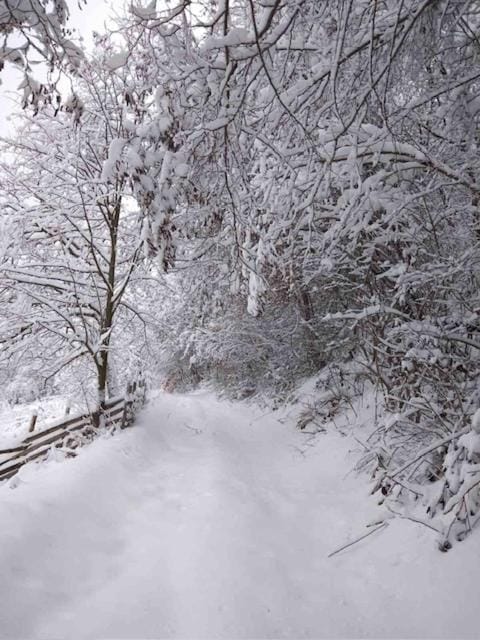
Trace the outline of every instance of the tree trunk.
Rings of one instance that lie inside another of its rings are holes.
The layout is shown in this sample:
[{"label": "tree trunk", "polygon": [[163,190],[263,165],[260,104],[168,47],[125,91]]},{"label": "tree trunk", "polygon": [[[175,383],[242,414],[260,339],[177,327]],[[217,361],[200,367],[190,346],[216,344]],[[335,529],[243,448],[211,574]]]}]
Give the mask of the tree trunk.
[{"label": "tree trunk", "polygon": [[116,277],[117,245],[117,236],[121,207],[121,200],[120,198],[111,211],[109,230],[110,230],[110,253],[107,278],[107,291],[103,316],[100,330],[101,344],[97,366],[98,396],[98,405],[101,414],[103,412],[108,395],[109,365],[109,351],[115,311],[115,301],[114,296]]}]

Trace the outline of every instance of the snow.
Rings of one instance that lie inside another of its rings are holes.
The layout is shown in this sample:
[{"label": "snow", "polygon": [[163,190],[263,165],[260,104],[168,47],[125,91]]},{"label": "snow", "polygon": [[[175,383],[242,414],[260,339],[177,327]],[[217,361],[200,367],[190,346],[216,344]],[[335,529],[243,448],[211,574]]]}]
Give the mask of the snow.
[{"label": "snow", "polygon": [[222,48],[232,46],[237,46],[245,43],[252,44],[252,34],[247,29],[241,28],[233,28],[223,37],[210,37],[205,40],[202,46],[202,51],[207,52],[213,49]]},{"label": "snow", "polygon": [[152,0],[146,7],[140,5],[133,5],[133,2],[130,7],[130,11],[136,16],[142,19],[150,19],[155,17],[156,13],[156,0]]},{"label": "snow", "polygon": [[128,60],[129,52],[127,51],[122,51],[113,54],[107,58],[105,62],[107,67],[112,71],[114,71],[125,66]]},{"label": "snow", "polygon": [[189,166],[185,163],[180,163],[175,166],[175,175],[182,178],[186,178],[188,176],[189,172]]},{"label": "snow", "polygon": [[15,638],[188,638],[282,638],[397,637],[478,638],[476,585],[480,577],[480,566],[470,560],[479,554],[480,539],[474,534],[447,554],[440,554],[428,529],[397,518],[357,544],[328,559],[330,552],[367,532],[366,523],[377,522],[382,512],[368,492],[365,478],[344,471],[354,466],[359,451],[351,451],[353,441],[330,423],[325,435],[312,436],[294,430],[292,411],[267,412],[251,406],[220,401],[205,391],[189,395],[159,395],[141,415],[137,426],[112,437],[99,438],[72,460],[26,466],[15,480],[0,484],[0,561],[2,567],[0,625],[2,637]]},{"label": "snow", "polygon": [[472,417],[472,429],[475,433],[480,434],[480,409],[477,409],[473,416]]},{"label": "snow", "polygon": [[102,171],[101,180],[106,181],[113,180],[115,173],[115,169],[122,156],[123,150],[126,144],[126,140],[122,138],[115,138],[110,142],[107,160],[104,161]]},{"label": "snow", "polygon": [[462,435],[458,440],[458,445],[462,446],[466,449],[468,454],[468,458],[470,459],[476,454],[480,454],[480,434],[474,431],[470,432]]},{"label": "snow", "polygon": [[0,449],[12,447],[19,443],[22,439],[28,435],[28,430],[33,413],[37,415],[35,430],[38,431],[51,426],[54,422],[64,418],[67,408],[73,408],[74,411],[84,407],[83,402],[73,402],[65,396],[52,396],[39,401],[17,404],[11,407],[6,403],[0,404]]}]

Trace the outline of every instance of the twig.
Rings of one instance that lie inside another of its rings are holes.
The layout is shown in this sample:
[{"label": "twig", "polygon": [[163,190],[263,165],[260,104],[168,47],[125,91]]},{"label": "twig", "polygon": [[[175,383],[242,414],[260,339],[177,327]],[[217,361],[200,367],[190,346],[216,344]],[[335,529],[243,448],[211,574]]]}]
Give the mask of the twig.
[{"label": "twig", "polygon": [[204,432],[201,429],[197,428],[191,426],[186,423],[183,423],[183,426],[187,429],[194,432],[197,435],[199,435]]},{"label": "twig", "polygon": [[346,544],[332,552],[327,556],[329,558],[354,545],[379,530],[388,526],[389,522],[383,522],[378,526],[365,534],[354,540]]},{"label": "twig", "polygon": [[438,441],[433,445],[426,448],[419,452],[417,456],[413,459],[394,471],[393,473],[387,474],[386,478],[387,477],[393,480],[397,476],[414,464],[419,461],[423,458],[429,453],[442,446],[456,439],[470,430],[470,428],[465,428],[458,432],[443,439]]},{"label": "twig", "polygon": [[399,518],[409,520],[413,522],[424,526],[438,533],[443,533],[439,529],[421,519],[415,517],[410,515],[405,515],[392,509],[390,505],[385,505],[388,510],[393,514]]}]

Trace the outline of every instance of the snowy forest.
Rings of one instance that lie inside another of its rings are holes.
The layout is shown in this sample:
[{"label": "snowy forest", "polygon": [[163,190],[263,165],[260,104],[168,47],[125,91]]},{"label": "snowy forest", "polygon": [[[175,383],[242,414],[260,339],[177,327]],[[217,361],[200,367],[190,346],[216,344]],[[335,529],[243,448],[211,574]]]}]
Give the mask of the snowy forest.
[{"label": "snowy forest", "polygon": [[[432,547],[431,564],[457,554],[467,566],[479,543],[480,497],[480,6],[479,0],[154,0],[113,9],[106,28],[94,31],[92,48],[83,46],[64,0],[0,0],[0,76],[11,66],[22,80],[13,87],[19,103],[13,131],[2,133],[0,153],[0,402],[12,408],[63,394],[100,410],[139,377],[176,412],[175,400],[206,389],[229,406],[276,412],[295,407],[295,435],[327,451],[332,424],[366,423],[352,434],[356,451],[342,472],[357,471],[353,486],[377,506],[376,532],[394,519],[420,530]],[[209,629],[210,637],[240,637],[238,628]],[[318,628],[305,636],[294,626],[284,637],[325,637]],[[367,637],[356,627],[341,630],[345,637]],[[478,625],[458,633],[458,637],[478,637]],[[267,636],[260,624],[241,637]],[[426,630],[408,631],[402,637],[429,637]],[[368,633],[398,638],[383,627]],[[309,389],[308,402],[301,403],[305,383]],[[181,637],[166,629],[158,637]],[[275,627],[269,637],[284,635]]]}]

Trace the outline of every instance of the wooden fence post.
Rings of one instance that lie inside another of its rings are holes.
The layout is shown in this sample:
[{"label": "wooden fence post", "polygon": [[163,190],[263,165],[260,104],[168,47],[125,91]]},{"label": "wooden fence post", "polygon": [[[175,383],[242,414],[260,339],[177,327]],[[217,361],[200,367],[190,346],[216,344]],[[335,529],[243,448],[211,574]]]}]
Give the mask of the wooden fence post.
[{"label": "wooden fence post", "polygon": [[37,413],[33,413],[30,422],[29,429],[29,433],[33,432],[38,418]]},{"label": "wooden fence post", "polygon": [[96,410],[91,414],[92,420],[92,424],[95,429],[98,429],[100,425],[100,410]]},{"label": "wooden fence post", "polygon": [[137,387],[137,381],[127,383],[127,388],[126,390],[124,410],[121,425],[121,429],[125,429],[133,422],[135,410],[135,395]]}]

